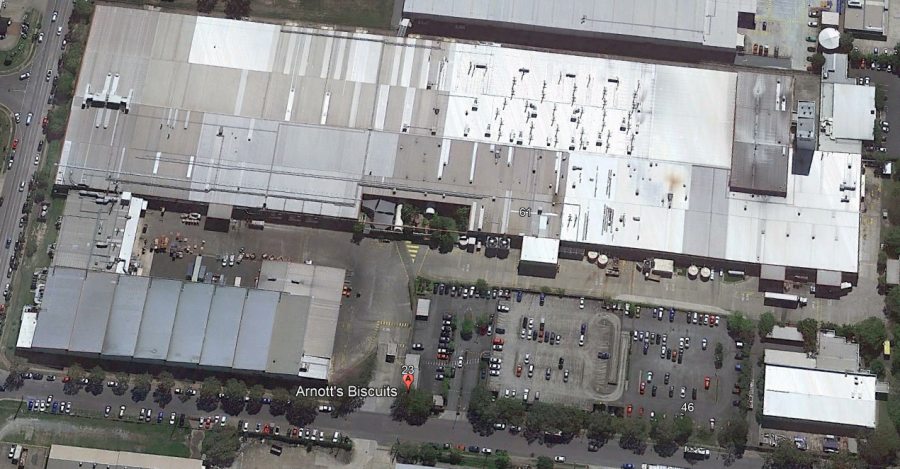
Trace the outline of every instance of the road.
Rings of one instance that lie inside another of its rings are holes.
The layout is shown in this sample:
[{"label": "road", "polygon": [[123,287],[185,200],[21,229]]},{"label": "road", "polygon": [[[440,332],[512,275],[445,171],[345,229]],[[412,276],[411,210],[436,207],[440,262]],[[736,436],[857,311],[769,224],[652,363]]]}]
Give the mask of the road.
[{"label": "road", "polygon": [[[53,69],[53,75],[57,75],[57,64],[62,53],[61,46],[62,40],[68,29],[67,22],[72,6],[72,2],[50,0],[42,16],[42,25],[32,24],[30,34],[36,34],[40,31],[44,31],[44,41],[38,45],[31,65],[24,70],[31,70],[31,79],[19,80],[19,72],[0,77],[0,101],[14,112],[20,112],[21,123],[14,127],[14,138],[19,139],[12,168],[5,173],[5,181],[1,192],[4,202],[0,210],[0,241],[4,246],[7,239],[14,241],[19,238],[21,230],[18,226],[22,206],[26,199],[29,181],[38,168],[34,163],[34,158],[37,153],[38,144],[44,137],[41,123],[43,118],[48,112],[50,107],[47,103],[52,83],[46,79],[46,72]],[[0,270],[9,277],[10,256],[3,254],[0,258]],[[32,125],[25,125],[26,117],[29,112],[33,113]],[[51,23],[51,15],[54,10],[59,12],[57,21]],[[60,25],[64,29],[59,37],[55,32]],[[24,181],[26,186],[25,190],[20,192],[20,185]],[[12,255],[12,247],[6,251]],[[2,163],[6,164],[5,154]]]},{"label": "road", "polygon": [[[615,442],[610,442],[597,452],[588,452],[586,440],[579,438],[567,445],[545,446],[535,443],[529,444],[523,437],[500,431],[490,436],[481,436],[474,432],[464,416],[454,419],[451,412],[446,413],[450,418],[433,418],[421,426],[412,426],[392,420],[389,415],[370,412],[355,412],[346,417],[337,419],[320,415],[311,427],[329,432],[337,430],[353,438],[373,440],[383,445],[390,445],[397,441],[429,442],[471,445],[505,450],[518,457],[541,456],[565,456],[569,462],[619,467],[625,462],[665,464],[683,467],[690,465],[680,455],[667,458],[658,457],[649,447],[644,455],[635,455],[630,451],[621,449]],[[82,410],[101,414],[106,404],[117,410],[121,404],[127,405],[126,418],[135,418],[142,407],[153,407],[154,413],[160,410],[158,405],[149,400],[136,403],[132,401],[130,392],[122,396],[116,396],[107,388],[97,397],[83,391],[76,395],[63,395],[63,384],[58,380],[54,382],[26,380],[24,386],[17,391],[0,393],[0,399],[45,399],[51,393],[56,400],[71,401],[74,414]],[[184,413],[191,418],[192,425],[196,425],[198,416],[225,415],[221,410],[211,413],[197,410],[194,399],[182,403],[177,397],[163,409],[167,414],[171,412]],[[229,422],[236,423],[240,418],[248,421],[252,429],[258,423],[272,423],[281,427],[283,432],[290,426],[283,416],[272,417],[265,407],[256,415],[244,414],[228,418]],[[742,459],[735,461],[731,467],[738,469],[760,468],[763,460],[757,453],[747,452]],[[711,459],[691,464],[695,468],[708,468],[723,467],[723,462],[715,454]]]}]

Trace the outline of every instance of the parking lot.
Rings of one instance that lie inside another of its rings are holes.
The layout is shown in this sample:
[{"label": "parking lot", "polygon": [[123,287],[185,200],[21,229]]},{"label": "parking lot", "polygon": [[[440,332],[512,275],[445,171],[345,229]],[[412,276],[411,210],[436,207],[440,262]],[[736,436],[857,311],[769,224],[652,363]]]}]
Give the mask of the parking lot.
[{"label": "parking lot", "polygon": [[588,408],[616,388],[617,369],[613,369],[618,361],[610,359],[618,348],[616,339],[620,334],[621,326],[618,317],[602,309],[599,301],[585,300],[583,309],[576,298],[562,298],[546,295],[543,307],[539,295],[524,294],[519,302],[515,296],[506,303],[511,311],[496,314],[496,326],[504,330],[502,351],[494,351],[492,356],[501,359],[499,376],[490,376],[490,388],[500,395],[527,399],[528,403],[538,400]]},{"label": "parking lot", "polygon": [[[654,317],[654,308],[643,307],[640,319],[633,316],[625,317],[625,326],[638,335],[636,340],[632,334],[631,342],[628,387],[621,401],[622,407],[632,406],[632,416],[648,418],[652,411],[657,418],[675,415],[684,411],[698,425],[708,425],[710,417],[718,419],[732,412],[732,401],[739,397],[731,393],[739,376],[735,368],[736,345],[727,334],[724,317],[720,318],[718,326],[703,325],[703,315],[698,315],[698,324],[687,322],[688,312],[676,311],[670,315],[669,309],[662,310],[662,318]],[[714,351],[717,343],[722,343],[724,351],[722,369],[716,370],[714,360]],[[709,388],[705,389],[705,377],[709,377]],[[705,351],[702,344],[705,338],[707,343]],[[646,388],[641,392],[642,382]],[[681,350],[681,340],[685,341]]]},{"label": "parking lot", "polygon": [[[806,37],[817,37],[820,28],[807,25],[811,21],[819,22],[820,18],[810,18],[809,13],[810,1],[782,0],[774,0],[767,2],[759,2],[755,19],[756,29],[739,28],[739,32],[746,35],[747,41],[747,55],[752,54],[753,44],[757,44],[760,50],[768,47],[768,57],[776,57],[776,49],[778,50],[777,57],[786,58],[790,61],[790,68],[796,70],[805,70],[809,63],[806,58],[814,53],[807,50],[808,46],[815,48],[816,42],[806,42]],[[759,53],[764,56],[764,51]]]}]

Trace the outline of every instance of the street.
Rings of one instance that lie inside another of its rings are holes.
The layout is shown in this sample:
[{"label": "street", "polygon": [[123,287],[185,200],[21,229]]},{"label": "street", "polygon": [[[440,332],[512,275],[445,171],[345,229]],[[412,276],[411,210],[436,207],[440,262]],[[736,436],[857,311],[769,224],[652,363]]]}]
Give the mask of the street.
[{"label": "street", "polygon": [[[447,411],[442,418],[432,418],[421,426],[411,426],[405,423],[393,421],[388,414],[368,412],[356,412],[342,418],[332,418],[321,414],[310,427],[328,432],[337,430],[353,438],[373,440],[388,447],[397,441],[448,443],[470,445],[505,450],[516,456],[564,456],[571,462],[598,464],[618,468],[624,463],[650,463],[687,466],[688,462],[677,456],[666,458],[658,457],[649,446],[644,455],[636,455],[628,450],[621,449],[615,441],[611,441],[594,453],[588,452],[586,439],[577,438],[567,445],[544,446],[536,442],[529,444],[525,438],[505,432],[497,432],[489,436],[481,436],[473,431],[464,414],[456,418],[453,412]],[[121,404],[127,405],[126,418],[135,419],[141,408],[152,407],[154,416],[161,408],[149,399],[135,403],[128,392],[122,396],[115,396],[108,387],[97,397],[82,391],[75,395],[64,395],[61,379],[52,382],[29,380],[17,391],[0,393],[0,399],[45,399],[52,394],[55,400],[71,401],[73,414],[85,411],[101,415],[106,404],[117,410]],[[194,398],[183,403],[176,397],[161,410],[186,414],[190,419],[189,425],[196,427],[198,418],[204,416],[225,415],[221,410],[210,413],[197,410]],[[228,421],[236,425],[240,418],[249,422],[252,429],[258,423],[273,423],[285,429],[291,427],[283,416],[275,417],[270,415],[265,405],[257,415],[248,415],[245,411],[236,416],[229,416]],[[749,451],[730,468],[745,469],[762,467],[762,457]],[[723,467],[722,462],[715,453],[709,460],[691,463],[691,467],[704,468]]]},{"label": "street", "polygon": [[[31,77],[26,80],[19,80],[20,72],[0,77],[0,102],[12,111],[20,113],[21,122],[13,127],[13,137],[19,139],[12,168],[4,173],[5,180],[0,193],[5,201],[0,209],[0,243],[8,239],[15,241],[20,236],[18,224],[22,206],[26,199],[29,181],[39,167],[33,164],[39,142],[44,138],[41,121],[48,113],[50,107],[47,103],[52,83],[45,79],[46,71],[52,69],[52,75],[58,75],[57,64],[62,53],[61,44],[68,29],[67,23],[73,3],[57,0],[50,0],[43,12],[41,25],[32,24],[31,34],[38,34],[38,31],[44,31],[45,35],[43,42],[38,44],[31,64],[22,70],[31,72]],[[9,255],[0,256],[0,271],[6,272],[10,263]],[[33,112],[32,125],[25,125],[26,117],[29,112]],[[50,23],[53,10],[59,12],[56,22]],[[56,35],[56,27],[63,27],[61,36]],[[20,185],[23,181],[27,188],[20,192]],[[3,155],[3,165],[8,155]]]}]

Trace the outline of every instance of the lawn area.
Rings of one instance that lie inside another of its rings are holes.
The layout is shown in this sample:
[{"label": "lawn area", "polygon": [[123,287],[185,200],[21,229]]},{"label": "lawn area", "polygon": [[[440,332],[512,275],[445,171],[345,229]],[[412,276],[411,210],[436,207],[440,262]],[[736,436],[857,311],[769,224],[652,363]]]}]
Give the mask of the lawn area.
[{"label": "lawn area", "polygon": [[[183,457],[190,457],[190,452],[187,444],[191,430],[166,424],[143,424],[115,419],[95,418],[28,412],[21,412],[16,419],[6,423],[3,429],[4,441],[45,446],[56,444],[90,447],[116,451],[129,451]],[[0,415],[15,413],[15,406],[9,407],[14,402],[6,401],[0,407]]]},{"label": "lawn area", "polygon": [[2,157],[0,157],[0,171],[6,171],[6,163],[10,145],[12,140],[13,122],[12,112],[7,107],[0,107],[0,148],[2,148]]},{"label": "lawn area", "polygon": [[[251,0],[250,17],[278,21],[293,21],[307,23],[319,23],[387,30],[392,28],[390,22],[393,9],[393,0]],[[152,5],[163,9],[197,14],[197,2],[188,0],[163,1],[159,0],[112,0],[116,2],[141,5]],[[226,2],[219,1],[212,12],[216,16],[223,16]]]}]

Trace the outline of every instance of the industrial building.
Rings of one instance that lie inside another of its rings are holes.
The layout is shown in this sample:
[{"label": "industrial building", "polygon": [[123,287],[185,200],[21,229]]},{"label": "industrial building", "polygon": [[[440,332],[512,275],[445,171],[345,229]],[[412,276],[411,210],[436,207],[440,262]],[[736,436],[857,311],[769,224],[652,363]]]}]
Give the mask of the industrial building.
[{"label": "industrial building", "polygon": [[[467,235],[512,237],[515,246],[528,236],[558,243],[560,255],[594,250],[625,258],[664,257],[682,264],[712,265],[754,273],[763,265],[853,275],[858,271],[860,157],[857,150],[815,154],[803,174],[793,173],[790,127],[793,79],[788,75],[720,71],[557,54],[482,44],[319,30],[99,6],[87,48],[56,179],[57,187],[127,190],[157,203],[205,213],[214,206],[219,216],[290,223],[350,224],[362,218],[394,228],[400,205],[362,202],[377,199],[399,204],[410,200],[425,206],[470,208]],[[129,96],[127,106],[88,104],[88,87]],[[171,30],[182,30],[182,41],[172,41]]]},{"label": "industrial building", "polygon": [[881,40],[886,40],[889,10],[888,12],[889,0],[847,0],[843,9],[844,25],[844,29],[858,37]]},{"label": "industrial building", "polygon": [[698,58],[727,61],[733,60],[737,46],[743,47],[743,40],[739,40],[737,30],[739,12],[756,13],[756,1],[726,0],[684,0],[676,2],[662,2],[654,0],[568,0],[561,2],[545,2],[530,0],[498,0],[487,2],[471,0],[405,0],[403,7],[403,17],[412,21],[407,32],[474,40],[493,41],[545,48],[607,52],[607,48],[617,54],[636,54],[654,57],[664,55],[670,60],[681,57],[694,61]]},{"label": "industrial building", "polygon": [[181,367],[200,367],[211,370],[327,380],[330,368],[344,273],[341,269],[266,261],[263,265],[263,290],[144,277],[64,267],[52,267],[47,277],[44,300],[35,322],[23,321],[18,342],[18,350]]},{"label": "industrial building", "polygon": [[53,444],[50,448],[46,469],[83,469],[87,468],[102,469],[203,469],[204,465],[202,460],[122,451],[112,451],[90,448],[59,445]]},{"label": "industrial building", "polygon": [[873,141],[876,116],[875,101],[875,86],[866,86],[857,84],[856,79],[848,76],[849,60],[847,54],[825,54],[826,62],[823,70],[820,105],[819,151],[860,153],[862,149],[862,141]]}]

